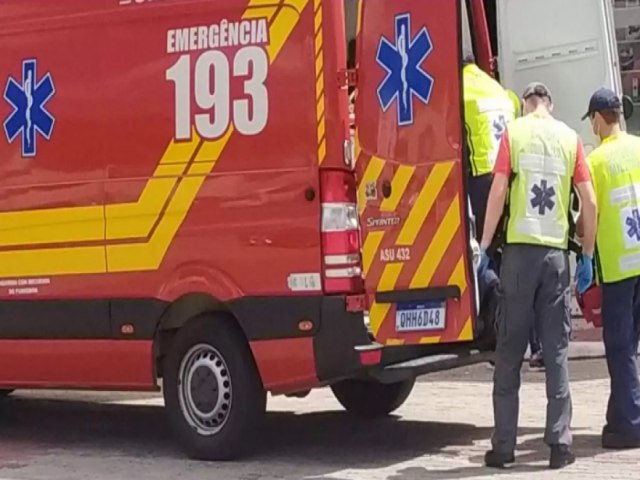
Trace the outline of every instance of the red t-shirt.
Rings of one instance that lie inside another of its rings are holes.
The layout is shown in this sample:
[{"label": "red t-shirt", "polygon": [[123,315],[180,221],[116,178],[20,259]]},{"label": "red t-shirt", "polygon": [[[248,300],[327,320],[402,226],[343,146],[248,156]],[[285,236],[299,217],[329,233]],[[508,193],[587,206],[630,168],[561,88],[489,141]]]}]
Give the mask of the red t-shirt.
[{"label": "red t-shirt", "polygon": [[[505,132],[502,138],[494,170],[494,174],[502,174],[510,178],[512,172],[511,163],[510,143],[508,137],[508,132]],[[586,157],[582,141],[578,137],[577,151],[575,169],[573,177],[573,183],[576,185],[590,181],[591,177],[589,169],[586,161]]]}]

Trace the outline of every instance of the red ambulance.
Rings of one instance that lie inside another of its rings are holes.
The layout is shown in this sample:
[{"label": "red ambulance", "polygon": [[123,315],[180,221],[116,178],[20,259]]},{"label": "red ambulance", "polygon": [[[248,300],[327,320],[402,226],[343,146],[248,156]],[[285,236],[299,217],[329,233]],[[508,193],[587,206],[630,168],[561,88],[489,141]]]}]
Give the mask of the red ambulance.
[{"label": "red ambulance", "polygon": [[[154,391],[162,387],[170,421],[190,457],[203,459],[226,459],[238,456],[265,410],[266,394],[302,395],[315,387],[330,386],[347,411],[364,416],[384,415],[403,404],[418,374],[473,361],[484,330],[476,315],[476,290],[463,158],[460,0],[366,0],[361,7],[358,29],[358,70],[347,71],[344,3],[337,0],[0,0],[0,261],[0,387],[6,395],[13,389],[31,388]],[[348,86],[357,85],[355,140],[349,132]],[[488,65],[487,43],[477,43],[481,59]]]}]

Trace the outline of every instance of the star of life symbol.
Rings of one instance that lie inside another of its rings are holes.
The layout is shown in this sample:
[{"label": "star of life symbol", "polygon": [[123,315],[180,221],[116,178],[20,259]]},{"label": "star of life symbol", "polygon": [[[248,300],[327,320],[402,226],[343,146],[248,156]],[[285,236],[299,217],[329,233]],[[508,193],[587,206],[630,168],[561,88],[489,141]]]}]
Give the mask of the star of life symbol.
[{"label": "star of life symbol", "polygon": [[538,209],[538,213],[541,215],[545,215],[547,211],[552,211],[555,206],[554,198],[556,194],[555,190],[553,186],[548,186],[548,180],[542,179],[539,185],[536,184],[532,187],[531,192],[534,196],[531,200],[531,205],[534,209]]},{"label": "star of life symbol", "polygon": [[640,242],[640,211],[638,208],[634,208],[631,212],[631,214],[626,220],[626,224],[628,228],[627,233],[628,237],[637,241]]},{"label": "star of life symbol", "polygon": [[434,79],[422,69],[422,64],[431,53],[434,48],[426,26],[422,28],[415,37],[411,39],[411,14],[403,14],[395,17],[395,44],[390,42],[387,38],[382,37],[379,44],[376,60],[381,67],[385,69],[387,75],[378,88],[377,93],[380,105],[385,113],[396,100],[398,104],[397,112],[398,124],[402,126],[414,124],[413,96],[417,97],[424,105],[429,102],[433,89]]},{"label": "star of life symbol", "polygon": [[505,131],[507,123],[506,119],[504,115],[499,115],[492,121],[492,127],[494,138],[496,142],[500,142]]},{"label": "star of life symbol", "polygon": [[33,59],[23,61],[22,70],[22,82],[20,83],[12,77],[9,78],[4,91],[4,98],[14,110],[4,121],[4,132],[10,144],[21,134],[22,140],[22,156],[26,158],[35,157],[37,153],[37,134],[42,135],[46,140],[50,140],[54,127],[55,119],[46,108],[47,104],[55,94],[55,88],[52,76],[48,73],[38,81],[37,74],[37,60]]}]

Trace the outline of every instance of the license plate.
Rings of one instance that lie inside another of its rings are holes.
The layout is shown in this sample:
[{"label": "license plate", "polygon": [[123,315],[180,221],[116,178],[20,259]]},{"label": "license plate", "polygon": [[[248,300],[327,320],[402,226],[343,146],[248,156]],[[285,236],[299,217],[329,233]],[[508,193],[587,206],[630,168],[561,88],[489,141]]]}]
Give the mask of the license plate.
[{"label": "license plate", "polygon": [[444,302],[436,301],[432,302],[401,303],[397,305],[396,314],[396,332],[402,332],[444,330],[446,325],[446,308]]}]

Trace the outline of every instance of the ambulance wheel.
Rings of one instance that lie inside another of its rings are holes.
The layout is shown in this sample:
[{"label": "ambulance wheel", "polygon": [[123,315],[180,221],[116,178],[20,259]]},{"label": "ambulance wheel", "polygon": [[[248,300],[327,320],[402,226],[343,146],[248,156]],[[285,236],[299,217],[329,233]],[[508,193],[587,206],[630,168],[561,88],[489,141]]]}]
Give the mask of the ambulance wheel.
[{"label": "ambulance wheel", "polygon": [[247,342],[241,331],[230,319],[223,317],[202,316],[191,320],[177,332],[165,360],[163,394],[170,423],[184,449],[191,458],[199,460],[230,460],[238,457],[244,452],[250,439],[256,437],[251,433],[260,423],[266,408],[266,396]]},{"label": "ambulance wheel", "polygon": [[386,416],[397,409],[406,401],[414,387],[415,379],[389,384],[384,384],[372,381],[353,379],[345,380],[335,384],[331,388],[335,397],[348,413],[358,417],[367,418],[374,418]]}]

